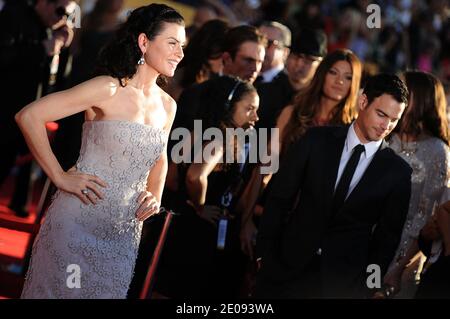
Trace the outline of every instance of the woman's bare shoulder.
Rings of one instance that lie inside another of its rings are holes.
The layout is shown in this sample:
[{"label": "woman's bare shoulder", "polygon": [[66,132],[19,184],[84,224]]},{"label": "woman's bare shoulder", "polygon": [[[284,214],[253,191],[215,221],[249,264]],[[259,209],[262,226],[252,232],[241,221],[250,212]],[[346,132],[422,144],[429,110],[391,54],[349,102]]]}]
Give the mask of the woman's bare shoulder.
[{"label": "woman's bare shoulder", "polygon": [[161,96],[164,106],[165,109],[168,114],[175,114],[177,106],[176,101],[166,92],[162,89],[160,87]]},{"label": "woman's bare shoulder", "polygon": [[280,112],[280,117],[287,117],[289,118],[293,112],[294,108],[294,106],[293,105],[289,105],[285,107],[284,107],[281,113]]},{"label": "woman's bare shoulder", "polygon": [[120,87],[119,82],[113,78],[108,76],[98,76],[77,85],[59,94],[63,96],[70,100],[76,101],[77,103],[93,105],[99,106],[103,104],[103,102],[108,100],[115,95]]},{"label": "woman's bare shoulder", "polygon": [[283,109],[278,117],[276,126],[279,128],[284,128],[285,126],[288,122],[291,117],[294,108],[293,105],[288,105]]},{"label": "woman's bare shoulder", "polygon": [[95,96],[100,97],[103,99],[114,96],[117,92],[120,87],[119,81],[111,76],[101,75],[103,76],[98,76],[91,79],[81,84],[82,85],[88,87],[88,90],[92,92]]}]

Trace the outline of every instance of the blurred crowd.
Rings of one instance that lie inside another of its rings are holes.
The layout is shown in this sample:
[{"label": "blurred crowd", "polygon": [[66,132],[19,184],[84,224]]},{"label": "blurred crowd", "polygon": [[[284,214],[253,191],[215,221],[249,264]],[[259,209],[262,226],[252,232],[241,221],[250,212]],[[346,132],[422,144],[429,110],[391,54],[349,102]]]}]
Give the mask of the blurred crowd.
[{"label": "blurred crowd", "polygon": [[[179,2],[192,7],[195,13],[192,23],[186,28],[188,40],[183,59],[172,79],[161,79],[161,87],[177,101],[178,108],[173,128],[194,129],[194,120],[202,120],[203,132],[210,127],[252,129],[279,128],[279,135],[269,137],[280,144],[279,150],[271,149],[283,159],[289,147],[313,126],[348,126],[357,116],[357,99],[369,77],[381,73],[397,73],[405,82],[409,91],[409,107],[414,110],[405,114],[388,140],[389,144],[413,169],[411,202],[400,243],[385,278],[399,298],[449,296],[449,286],[436,284],[449,280],[448,260],[450,228],[448,213],[449,162],[450,48],[450,3],[445,0],[313,0],[195,0]],[[219,164],[211,167],[171,160],[162,205],[177,212],[168,234],[156,276],[154,298],[199,297],[246,298],[252,296],[258,266],[255,240],[267,197],[271,190],[271,174],[260,174],[259,169],[264,163]],[[96,75],[97,58],[102,46],[113,38],[114,32],[123,19],[126,0],[97,0],[91,10],[81,17],[81,28],[76,28],[71,21],[73,0],[3,0],[0,5],[0,89],[1,95],[0,126],[2,130],[0,168],[0,183],[4,182],[15,166],[15,190],[9,206],[19,216],[28,216],[28,191],[32,167],[27,148],[14,122],[14,114],[36,98],[79,84]],[[75,164],[80,150],[83,113],[61,120],[51,145],[63,168],[68,169]],[[164,221],[164,214],[146,221],[134,279],[129,294],[130,299],[138,296]],[[219,243],[218,230],[226,224],[226,241]],[[428,277],[417,293],[423,269],[427,269]],[[169,140],[169,155],[178,140]],[[437,241],[443,244],[437,252]],[[431,263],[426,254],[435,258]]]}]

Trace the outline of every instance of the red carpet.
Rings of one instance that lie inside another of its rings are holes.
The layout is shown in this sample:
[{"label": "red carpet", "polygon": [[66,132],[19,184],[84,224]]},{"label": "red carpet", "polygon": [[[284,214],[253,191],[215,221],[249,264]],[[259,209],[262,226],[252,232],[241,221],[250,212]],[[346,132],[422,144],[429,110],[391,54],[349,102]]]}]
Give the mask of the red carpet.
[{"label": "red carpet", "polygon": [[[30,238],[30,234],[5,228],[0,227],[0,299],[15,297],[19,296],[23,279],[20,275],[8,272],[12,269],[11,265],[19,261],[15,268],[20,267]],[[26,218],[21,218],[14,215],[14,212],[7,207],[13,191],[14,183],[14,177],[9,177],[5,183],[0,186],[0,220],[16,222],[31,225],[34,223],[36,215],[35,210],[36,204],[39,199],[40,193],[42,188],[39,182],[34,191],[32,202],[29,208],[30,216]]]},{"label": "red carpet", "polygon": [[[5,255],[22,258],[23,256],[26,245],[30,236],[25,233],[3,228],[0,228],[0,256]],[[0,219],[4,219],[24,223],[30,224],[34,223],[36,215],[34,211],[36,203],[36,198],[33,200],[30,211],[30,216],[27,218],[16,217],[13,211],[8,208],[7,205],[11,196],[14,183],[14,180],[11,176],[0,189]]]},{"label": "red carpet", "polygon": [[25,250],[27,246],[30,235],[25,233],[11,230],[5,229],[0,228],[0,255],[5,255],[10,256],[16,258],[23,258]]}]

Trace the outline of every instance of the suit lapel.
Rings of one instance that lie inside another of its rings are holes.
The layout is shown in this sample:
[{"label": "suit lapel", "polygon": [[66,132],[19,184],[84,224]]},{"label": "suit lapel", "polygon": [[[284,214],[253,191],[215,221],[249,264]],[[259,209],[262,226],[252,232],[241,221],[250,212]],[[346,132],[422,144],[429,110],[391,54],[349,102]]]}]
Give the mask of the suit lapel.
[{"label": "suit lapel", "polygon": [[372,189],[370,188],[379,177],[381,172],[385,171],[389,165],[389,158],[387,148],[388,147],[387,143],[383,140],[382,144],[375,154],[373,159],[367,168],[362,177],[358,183],[348,197],[343,206],[343,208],[348,204],[355,198],[359,198],[358,197],[362,190]]},{"label": "suit lapel", "polygon": [[347,134],[349,127],[348,127],[334,131],[334,136],[331,136],[326,156],[329,156],[329,161],[327,161],[327,165],[325,165],[324,170],[326,170],[326,176],[330,177],[326,182],[324,186],[324,201],[326,204],[326,212],[330,212],[332,203],[333,201],[334,189],[338,171],[341,157]]}]

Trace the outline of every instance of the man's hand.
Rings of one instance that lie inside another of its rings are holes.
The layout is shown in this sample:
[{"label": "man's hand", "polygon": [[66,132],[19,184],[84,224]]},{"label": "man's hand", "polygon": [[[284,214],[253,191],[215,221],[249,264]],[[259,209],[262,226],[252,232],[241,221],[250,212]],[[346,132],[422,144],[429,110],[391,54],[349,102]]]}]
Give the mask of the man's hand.
[{"label": "man's hand", "polygon": [[73,29],[65,25],[58,29],[53,31],[53,35],[51,39],[47,39],[42,42],[45,48],[47,55],[51,56],[59,54],[62,48],[70,46],[73,39],[74,34]]},{"label": "man's hand", "polygon": [[396,292],[394,287],[389,285],[383,285],[383,287],[372,295],[372,299],[388,299],[393,297],[397,292]]},{"label": "man's hand", "polygon": [[64,25],[64,26],[54,31],[53,32],[53,37],[58,39],[63,42],[64,47],[69,47],[72,42],[74,36],[74,32],[72,28],[66,25]]},{"label": "man's hand", "polygon": [[220,207],[211,205],[203,205],[196,210],[198,216],[212,224],[212,225],[217,226],[217,224],[219,220],[222,215],[222,211]]},{"label": "man's hand", "polygon": [[401,287],[402,273],[403,275],[404,268],[400,267],[395,267],[389,271],[385,276],[383,280],[385,284],[385,286],[390,288],[392,293],[392,294],[396,294],[400,291]]}]

